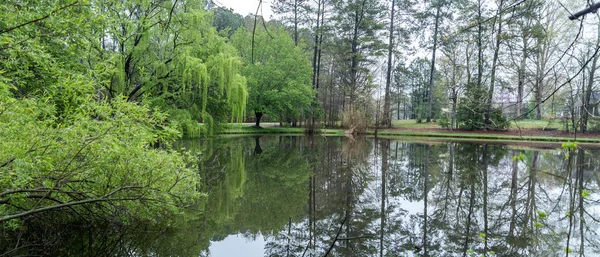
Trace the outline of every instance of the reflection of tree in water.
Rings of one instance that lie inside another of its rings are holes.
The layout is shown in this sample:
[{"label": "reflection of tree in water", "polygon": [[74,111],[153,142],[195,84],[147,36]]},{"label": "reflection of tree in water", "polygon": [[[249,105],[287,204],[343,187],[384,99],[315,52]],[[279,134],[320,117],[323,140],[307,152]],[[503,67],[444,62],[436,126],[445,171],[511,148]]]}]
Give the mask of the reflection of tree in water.
[{"label": "reflection of tree in water", "polygon": [[[580,196],[585,195],[583,190],[596,191],[597,181],[580,177],[585,173],[572,168],[570,173],[564,165],[552,166],[554,170],[565,170],[564,174],[573,174],[564,187],[554,183],[543,183],[557,175],[550,175],[539,163],[552,163],[556,161],[541,160],[545,157],[557,160],[566,160],[561,156],[555,156],[551,152],[544,155],[537,151],[505,151],[503,147],[449,144],[446,152],[441,155],[445,163],[440,167],[441,177],[437,184],[434,177],[429,177],[433,187],[428,196],[430,209],[428,213],[430,217],[428,233],[436,241],[440,241],[442,247],[437,251],[434,246],[428,254],[432,256],[447,255],[469,256],[471,252],[486,255],[494,253],[498,256],[549,256],[564,255],[565,242],[568,237],[569,223],[574,231],[579,227],[579,232],[570,233],[580,240],[587,237],[586,247],[599,244],[589,226],[597,227],[597,222],[593,221],[582,225],[582,221],[590,221],[594,215],[588,215],[578,222],[566,220],[564,214],[569,212],[569,206],[564,203],[575,202],[571,209],[584,210],[578,206],[586,206],[592,203],[591,195],[587,199]],[[423,224],[423,220],[412,217],[400,221],[410,228]],[[579,167],[592,167],[586,164],[594,159],[581,157]],[[571,201],[561,199],[561,195],[568,198],[569,183],[572,190],[580,190],[571,193]],[[397,236],[406,241],[419,237],[415,232],[407,237]],[[569,247],[574,252],[582,247],[582,243],[575,243],[576,247]],[[400,247],[389,249],[397,253],[404,249]],[[524,159],[512,158],[524,152]],[[564,218],[555,220],[550,221],[554,215]],[[587,254],[598,252],[594,250],[587,250]],[[585,230],[587,235],[580,234]],[[580,184],[588,180],[588,184]],[[425,255],[422,248],[420,253]]]},{"label": "reflection of tree in water", "polygon": [[[334,256],[353,256],[362,252],[370,246],[364,243],[368,241],[353,238],[368,236],[376,234],[376,230],[370,230],[368,234],[363,234],[369,224],[366,220],[377,220],[376,212],[364,211],[358,208],[363,200],[359,198],[370,179],[369,164],[368,159],[371,152],[371,143],[363,138],[354,140],[342,138],[330,138],[315,142],[311,138],[311,148],[306,150],[313,156],[313,163],[314,174],[309,185],[310,192],[309,197],[309,214],[306,221],[309,229],[297,231],[302,235],[304,246],[301,252],[296,252],[295,255],[322,256],[329,248],[340,228],[340,223],[345,217],[346,221],[337,239],[336,245],[330,254]],[[315,154],[322,154],[316,158]]]},{"label": "reflection of tree in water", "polygon": [[574,149],[569,152],[557,150],[520,150],[499,146],[455,143],[420,144],[383,140],[306,137],[264,137],[206,141],[185,146],[190,150],[201,153],[199,174],[202,179],[202,190],[208,193],[205,200],[179,220],[156,225],[142,224],[135,226],[136,231],[123,231],[118,224],[96,225],[101,233],[91,230],[79,231],[76,224],[64,228],[64,238],[52,238],[71,245],[50,255],[93,255],[109,248],[114,255],[126,255],[131,252],[159,256],[207,256],[210,240],[220,240],[232,234],[240,234],[250,239],[260,234],[266,237],[265,256],[322,256],[328,251],[340,227],[341,219],[347,219],[329,256],[472,256],[568,256],[593,256],[600,251],[598,236],[600,211],[599,204],[600,159],[598,151]]},{"label": "reflection of tree in water", "polygon": [[[332,256],[370,256],[379,255],[402,256],[468,256],[474,255],[495,256],[549,256],[564,255],[569,227],[571,227],[571,252],[581,251],[583,237],[587,255],[598,251],[597,242],[592,231],[598,226],[593,213],[586,215],[587,206],[595,203],[592,196],[581,197],[585,190],[597,192],[598,176],[582,177],[574,167],[567,173],[567,161],[559,151],[511,150],[504,146],[450,143],[438,145],[429,145],[394,142],[387,144],[379,142],[367,158],[369,169],[360,170],[360,164],[356,169],[352,180],[330,175],[345,171],[342,153],[332,154],[336,149],[330,149],[326,159],[338,159],[327,164],[323,170],[315,170],[315,177],[321,176],[331,193],[316,194],[316,202],[331,202],[335,208],[324,209],[329,215],[319,215],[316,223],[321,224],[314,232],[319,240],[326,243],[317,244],[317,252],[325,252],[336,233],[341,218],[340,209],[351,214],[352,221],[344,228]],[[569,202],[573,202],[573,214],[583,210],[584,220],[572,215],[574,221],[569,221],[564,214],[569,212]],[[598,169],[597,160],[586,156],[581,167]],[[338,192],[349,192],[348,187],[352,189],[352,204]],[[383,181],[380,170],[385,170],[385,198],[382,197]],[[571,181],[571,201],[565,200],[569,191],[567,181]],[[381,223],[384,227],[383,238],[379,235]],[[546,170],[558,171],[562,178]],[[387,165],[379,164],[384,160],[388,160]],[[565,176],[572,173],[572,179]]]}]

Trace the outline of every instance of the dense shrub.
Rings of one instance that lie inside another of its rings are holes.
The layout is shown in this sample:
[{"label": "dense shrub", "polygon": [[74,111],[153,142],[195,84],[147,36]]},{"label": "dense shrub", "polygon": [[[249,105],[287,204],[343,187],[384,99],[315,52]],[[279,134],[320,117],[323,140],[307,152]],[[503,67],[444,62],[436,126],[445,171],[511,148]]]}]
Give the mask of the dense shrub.
[{"label": "dense shrub", "polygon": [[355,133],[362,133],[366,131],[369,123],[369,120],[365,112],[365,111],[358,110],[354,108],[347,108],[342,114],[344,127],[351,130]]},{"label": "dense shrub", "polygon": [[503,130],[508,129],[509,123],[503,114],[501,109],[495,108],[492,111],[490,115],[490,124],[485,125],[485,116],[487,112],[486,96],[487,90],[482,88],[478,88],[472,85],[467,88],[466,96],[461,99],[457,113],[457,120],[459,129],[472,130],[480,130],[484,129],[497,130]]},{"label": "dense shrub", "polygon": [[[65,218],[92,220],[107,220],[125,223],[129,220],[155,221],[160,216],[181,212],[179,207],[193,203],[201,195],[197,190],[197,176],[193,157],[168,150],[168,143],[177,137],[178,132],[167,120],[167,115],[118,97],[109,102],[94,100],[92,94],[77,94],[77,100],[68,103],[79,105],[66,108],[64,104],[60,105],[38,98],[17,99],[8,94],[7,85],[0,84],[0,181],[0,224],[13,229],[19,228],[21,219],[32,221],[45,216],[36,214],[51,212]],[[87,86],[83,84],[71,84],[64,87]],[[156,143],[161,143],[165,147],[155,148]]]}]

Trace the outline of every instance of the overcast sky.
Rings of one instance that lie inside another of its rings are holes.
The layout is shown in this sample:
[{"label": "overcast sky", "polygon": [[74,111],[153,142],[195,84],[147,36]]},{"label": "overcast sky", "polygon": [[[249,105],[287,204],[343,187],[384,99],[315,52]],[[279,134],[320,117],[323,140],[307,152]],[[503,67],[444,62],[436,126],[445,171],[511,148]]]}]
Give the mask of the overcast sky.
[{"label": "overcast sky", "polygon": [[[259,0],[213,0],[213,2],[219,6],[224,6],[228,8],[233,8],[234,12],[241,14],[243,17],[251,13],[253,14],[255,13],[259,3]],[[273,13],[272,12],[270,6],[272,1],[263,0],[262,12],[265,19],[269,19]],[[261,13],[259,10],[259,15]]]}]

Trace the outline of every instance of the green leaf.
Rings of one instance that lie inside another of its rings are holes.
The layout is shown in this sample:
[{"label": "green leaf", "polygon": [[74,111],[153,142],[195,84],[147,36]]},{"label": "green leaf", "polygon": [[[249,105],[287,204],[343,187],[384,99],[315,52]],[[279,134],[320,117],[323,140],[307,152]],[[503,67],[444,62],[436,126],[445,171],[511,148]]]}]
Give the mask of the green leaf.
[{"label": "green leaf", "polygon": [[586,198],[590,196],[590,195],[589,191],[584,189],[583,191],[582,189],[581,196],[581,197]]},{"label": "green leaf", "polygon": [[538,217],[541,219],[546,219],[547,217],[547,213],[545,211],[541,210],[537,210]]}]

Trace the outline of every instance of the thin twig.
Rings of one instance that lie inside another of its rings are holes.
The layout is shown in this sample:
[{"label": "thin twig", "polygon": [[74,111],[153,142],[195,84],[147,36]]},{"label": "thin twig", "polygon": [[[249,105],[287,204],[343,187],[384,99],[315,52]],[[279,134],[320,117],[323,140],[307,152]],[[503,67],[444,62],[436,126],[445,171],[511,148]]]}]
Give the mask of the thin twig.
[{"label": "thin twig", "polygon": [[336,242],[338,239],[338,238],[347,219],[347,217],[345,217],[341,223],[337,233],[330,247],[326,253],[325,253],[324,257],[328,256],[328,255],[334,247]]},{"label": "thin twig", "polygon": [[76,1],[72,3],[54,10],[44,16],[41,17],[18,25],[13,27],[5,28],[7,29],[0,30],[0,34],[8,33],[9,32],[16,29],[26,26],[30,24],[39,22],[50,17],[52,15],[58,12],[76,5],[78,4],[78,1]]}]

